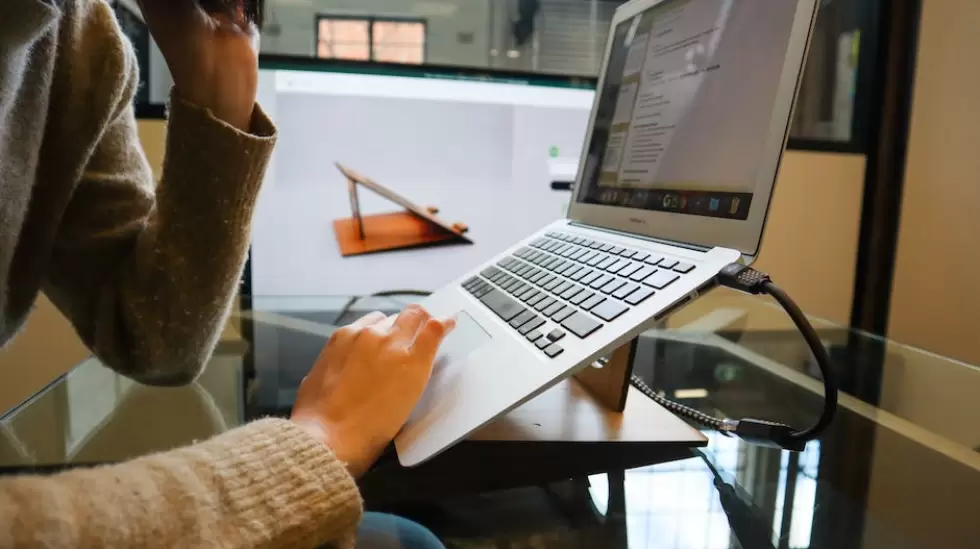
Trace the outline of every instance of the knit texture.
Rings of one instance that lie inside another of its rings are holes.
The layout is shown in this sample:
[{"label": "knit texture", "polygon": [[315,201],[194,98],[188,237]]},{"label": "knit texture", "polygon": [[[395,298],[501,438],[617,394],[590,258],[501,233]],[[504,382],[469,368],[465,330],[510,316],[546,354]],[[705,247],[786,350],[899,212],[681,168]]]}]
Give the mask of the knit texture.
[{"label": "knit texture", "polygon": [[333,540],[343,547],[353,546],[353,533],[361,514],[361,501],[354,481],[325,446],[285,419],[266,419],[229,432],[205,443],[113,466],[74,471],[50,477],[25,477],[0,481],[0,547],[140,549],[151,548],[305,549]]},{"label": "knit texture", "polygon": [[[170,104],[167,148],[161,181],[155,184],[138,139],[132,102],[138,82],[136,58],[107,5],[100,0],[0,0],[0,347],[14,336],[42,289],[73,324],[82,339],[106,365],[147,384],[182,384],[195,378],[208,359],[227,316],[245,258],[253,208],[275,138],[274,126],[257,107],[248,133],[221,122],[208,111],[173,97]],[[362,507],[354,481],[327,447],[287,421],[267,419],[194,446],[120,465],[41,478],[0,479],[0,547],[147,547],[293,548],[314,547],[326,541],[349,542]]]}]

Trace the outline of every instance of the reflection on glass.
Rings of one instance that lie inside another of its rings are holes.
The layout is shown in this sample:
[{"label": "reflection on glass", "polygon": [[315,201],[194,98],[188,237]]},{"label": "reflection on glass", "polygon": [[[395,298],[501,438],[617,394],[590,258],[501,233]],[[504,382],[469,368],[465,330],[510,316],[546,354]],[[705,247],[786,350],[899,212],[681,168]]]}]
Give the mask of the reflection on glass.
[{"label": "reflection on glass", "polygon": [[[673,549],[726,549],[743,547],[735,532],[745,533],[745,524],[737,525],[733,532],[709,468],[700,458],[680,461],[636,469],[625,472],[625,520],[629,547]],[[814,512],[821,443],[812,441],[804,452],[795,455],[746,444],[737,439],[706,432],[710,440],[706,453],[726,484],[737,484],[737,489],[761,522],[771,525],[772,547],[809,548]],[[606,516],[610,494],[616,492],[607,474],[589,476],[590,492],[595,510]],[[766,499],[766,493],[774,496],[774,504],[770,506],[760,501],[747,501],[756,498]],[[774,459],[779,459],[779,469],[767,466]],[[788,532],[782,531],[785,522]]]}]

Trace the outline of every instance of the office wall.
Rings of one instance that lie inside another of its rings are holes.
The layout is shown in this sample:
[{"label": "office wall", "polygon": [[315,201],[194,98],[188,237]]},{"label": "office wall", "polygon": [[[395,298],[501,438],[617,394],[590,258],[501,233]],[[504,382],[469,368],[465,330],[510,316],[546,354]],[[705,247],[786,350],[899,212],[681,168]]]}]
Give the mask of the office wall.
[{"label": "office wall", "polygon": [[963,62],[963,53],[980,50],[980,34],[977,30],[980,19],[980,3],[975,0],[925,0],[922,14],[903,202],[888,335],[894,339],[980,365],[980,292],[976,283],[980,269],[980,218],[977,214],[980,203],[980,157],[976,150],[980,137],[980,110],[976,101],[980,94],[980,64]]},{"label": "office wall", "polygon": [[451,2],[437,2],[386,0],[311,0],[300,2],[285,0],[270,0],[267,7],[266,27],[261,40],[263,52],[312,56],[316,52],[315,21],[317,15],[344,16],[365,16],[424,19],[427,23],[427,61],[436,64],[475,66],[486,66],[490,49],[489,40],[490,0],[455,0]]}]

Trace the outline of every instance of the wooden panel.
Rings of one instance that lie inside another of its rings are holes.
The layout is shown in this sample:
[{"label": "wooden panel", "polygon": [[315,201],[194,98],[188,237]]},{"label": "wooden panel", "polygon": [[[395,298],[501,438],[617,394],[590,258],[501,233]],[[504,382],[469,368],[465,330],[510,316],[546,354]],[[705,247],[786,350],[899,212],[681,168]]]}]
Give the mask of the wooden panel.
[{"label": "wooden panel", "polygon": [[980,45],[977,23],[980,19],[980,3],[975,0],[925,0],[923,7],[903,201],[888,334],[893,339],[980,365],[980,345],[976,336],[980,331],[980,295],[976,283],[980,266],[978,239],[980,235],[980,156],[976,150],[980,137],[980,112],[975,101],[980,94],[980,64],[964,62],[963,53],[977,51]]},{"label": "wooden panel", "polygon": [[784,156],[772,202],[757,268],[766,272],[797,301],[805,312],[842,324],[849,323],[852,301],[862,203],[865,160],[863,155],[789,151]]}]

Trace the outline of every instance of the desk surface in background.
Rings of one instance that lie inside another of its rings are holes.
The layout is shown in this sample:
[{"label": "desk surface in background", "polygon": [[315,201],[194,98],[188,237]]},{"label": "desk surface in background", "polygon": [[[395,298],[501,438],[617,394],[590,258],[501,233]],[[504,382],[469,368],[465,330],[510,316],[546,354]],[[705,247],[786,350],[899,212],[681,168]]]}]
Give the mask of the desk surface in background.
[{"label": "desk surface in background", "polygon": [[[755,504],[753,513],[772,533],[773,547],[882,548],[974,547],[980,536],[980,523],[975,518],[980,499],[979,422],[980,369],[813,319],[840,368],[842,393],[840,414],[830,432],[798,455],[748,445],[713,433],[705,453],[724,478]],[[0,468],[29,468],[117,460],[191,442],[237,425],[256,414],[255,372],[267,361],[308,361],[331,332],[348,298],[263,299],[262,309],[237,312],[205,374],[192,387],[165,389],[141,387],[109,371],[95,361],[87,361],[0,420]],[[424,522],[455,548],[534,539],[536,547],[656,547],[677,548],[755,547],[727,519],[709,468],[698,458],[628,469],[612,467],[565,481],[413,505],[407,502],[390,509]],[[657,390],[711,413],[770,418],[804,426],[820,406],[819,387],[805,346],[781,312],[764,300],[717,291],[670,318],[670,330],[649,332],[642,338],[634,368]],[[398,310],[404,302],[372,299],[354,305],[353,316],[374,309]],[[274,333],[288,345],[261,352],[259,340]]]}]

